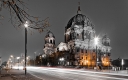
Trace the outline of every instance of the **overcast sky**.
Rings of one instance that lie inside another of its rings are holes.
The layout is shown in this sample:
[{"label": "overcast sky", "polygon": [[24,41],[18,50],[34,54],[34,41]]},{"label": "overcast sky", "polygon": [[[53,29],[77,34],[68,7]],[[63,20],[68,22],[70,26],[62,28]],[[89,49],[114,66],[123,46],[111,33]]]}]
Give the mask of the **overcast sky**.
[{"label": "overcast sky", "polygon": [[[78,2],[82,3],[80,4],[82,13],[83,14],[89,17],[89,18],[95,26],[96,34],[101,36],[106,33],[108,33],[107,34],[111,40],[111,46],[112,48],[111,53],[111,57],[112,59],[116,59],[119,57],[128,59],[128,34],[127,36],[128,30],[128,0],[28,0],[30,1],[24,0],[27,4],[26,5],[29,9],[28,13],[31,15],[40,17],[40,19],[44,19],[48,17],[49,17],[51,27],[49,28],[54,34],[56,39],[56,44],[57,46],[60,42],[64,42],[64,31],[65,27],[70,19],[75,15],[77,14]],[[19,56],[25,52],[25,41],[24,37],[25,33],[23,28],[19,29],[14,28],[10,22],[8,22],[10,17],[8,11],[6,10],[2,10],[1,14],[3,14],[5,18],[3,19],[5,20],[1,20],[2,24],[0,24],[0,56],[2,56],[3,61],[7,60],[11,54],[17,56]],[[28,55],[32,57],[33,59],[34,53],[34,52],[39,53],[43,53],[44,43],[44,38],[46,34],[46,32],[44,32],[40,34],[38,31],[34,30],[33,29],[34,34],[32,35],[31,35],[29,30],[28,37]]]}]

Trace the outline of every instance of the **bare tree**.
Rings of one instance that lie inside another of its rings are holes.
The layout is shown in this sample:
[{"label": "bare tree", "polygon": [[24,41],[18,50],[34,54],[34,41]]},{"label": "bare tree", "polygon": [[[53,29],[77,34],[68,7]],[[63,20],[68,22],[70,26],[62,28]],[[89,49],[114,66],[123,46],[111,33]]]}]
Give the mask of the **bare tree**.
[{"label": "bare tree", "polygon": [[[30,15],[26,12],[28,9],[25,5],[25,2],[22,0],[0,0],[0,11],[2,11],[2,9],[6,9],[9,10],[10,16],[11,16],[10,20],[12,24],[15,28],[19,27],[19,28],[27,21],[28,21],[30,25],[29,28],[37,29],[40,33],[44,31],[44,29],[45,31],[48,26],[49,28],[49,25],[48,18],[47,18],[43,20],[39,20],[39,17],[32,16]],[[4,18],[3,17],[0,13],[0,18]]]}]

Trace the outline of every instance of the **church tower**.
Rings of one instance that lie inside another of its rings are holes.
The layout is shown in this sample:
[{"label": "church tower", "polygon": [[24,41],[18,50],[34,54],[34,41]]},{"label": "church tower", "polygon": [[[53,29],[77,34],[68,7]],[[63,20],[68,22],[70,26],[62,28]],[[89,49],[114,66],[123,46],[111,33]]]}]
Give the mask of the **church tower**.
[{"label": "church tower", "polygon": [[45,44],[44,49],[43,49],[45,54],[48,55],[52,55],[50,54],[54,53],[55,49],[55,38],[54,34],[50,31],[49,30],[45,37]]}]

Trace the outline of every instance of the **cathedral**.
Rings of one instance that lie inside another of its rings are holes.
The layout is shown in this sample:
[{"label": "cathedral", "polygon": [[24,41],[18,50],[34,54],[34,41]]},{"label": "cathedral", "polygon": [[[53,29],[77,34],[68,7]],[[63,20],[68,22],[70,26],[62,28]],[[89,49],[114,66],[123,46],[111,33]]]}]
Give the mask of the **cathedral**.
[{"label": "cathedral", "polygon": [[[94,28],[94,26],[88,17],[82,14],[80,7],[79,5],[78,7],[77,14],[70,19],[65,28],[64,39],[64,43],[62,42],[58,45],[60,46],[55,47],[55,38],[52,32],[49,31],[46,36],[45,39],[45,45],[44,50],[45,54],[47,54],[52,55],[50,54],[55,53],[63,49],[63,51],[65,50],[67,51],[63,54],[64,62],[63,64],[66,66],[79,66],[94,67],[98,65],[100,65],[106,67],[111,65],[110,62],[110,50],[111,52],[110,40],[108,36],[106,35],[105,35],[101,37],[96,36],[96,32]],[[65,47],[61,46],[61,45],[65,45]],[[97,38],[97,42],[96,40]]]},{"label": "cathedral", "polygon": [[90,67],[92,66],[93,67],[97,65],[97,64],[99,65],[106,66],[110,66],[110,51],[111,49],[110,44],[110,40],[107,35],[105,35],[101,38],[99,38],[97,43],[98,43],[97,45],[95,44],[96,32],[92,23],[89,18],[81,13],[81,10],[79,5],[78,7],[77,14],[70,19],[66,27],[65,28],[65,36],[64,34],[65,39],[65,43],[68,45],[69,49],[69,54],[73,54],[72,55],[68,57],[72,57],[72,60],[70,60],[69,65],[80,65]]}]

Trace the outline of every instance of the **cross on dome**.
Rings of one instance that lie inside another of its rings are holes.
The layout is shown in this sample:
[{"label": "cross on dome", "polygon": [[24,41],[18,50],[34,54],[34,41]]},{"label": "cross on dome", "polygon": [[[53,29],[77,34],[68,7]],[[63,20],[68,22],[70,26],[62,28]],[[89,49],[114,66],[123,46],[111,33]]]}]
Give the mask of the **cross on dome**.
[{"label": "cross on dome", "polygon": [[79,4],[77,14],[81,14],[80,6],[80,2],[78,2],[78,6]]}]

